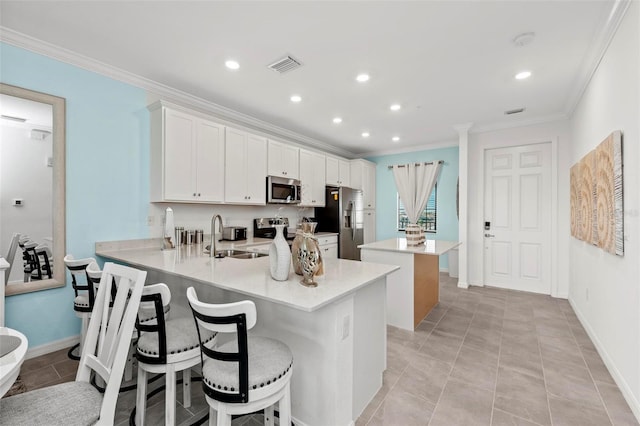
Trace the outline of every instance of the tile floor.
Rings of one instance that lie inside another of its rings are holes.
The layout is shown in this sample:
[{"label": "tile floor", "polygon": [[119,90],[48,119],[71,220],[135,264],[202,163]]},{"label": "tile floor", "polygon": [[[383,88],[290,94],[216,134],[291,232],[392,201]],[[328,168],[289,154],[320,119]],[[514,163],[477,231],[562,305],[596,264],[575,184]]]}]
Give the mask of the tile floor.
[{"label": "tile floor", "polygon": [[[489,288],[457,289],[456,280],[441,273],[441,302],[419,326],[416,332],[408,332],[392,327],[388,328],[388,357],[383,386],[356,422],[356,426],[467,425],[581,425],[634,425],[638,424],[587,335],[567,301],[533,294]],[[21,373],[24,386],[29,390],[74,379],[77,362],[69,360],[64,350],[25,361]],[[181,390],[178,386],[177,424],[188,425],[203,417],[208,409],[199,382],[193,384],[192,406],[187,409],[180,404]],[[147,424],[156,425],[164,422],[164,393],[159,393],[148,400]],[[127,425],[130,412],[135,405],[135,391],[122,392],[118,404],[117,425]],[[233,426],[256,426],[262,424],[260,415],[235,418]],[[150,391],[164,382],[161,378],[150,386]]]}]

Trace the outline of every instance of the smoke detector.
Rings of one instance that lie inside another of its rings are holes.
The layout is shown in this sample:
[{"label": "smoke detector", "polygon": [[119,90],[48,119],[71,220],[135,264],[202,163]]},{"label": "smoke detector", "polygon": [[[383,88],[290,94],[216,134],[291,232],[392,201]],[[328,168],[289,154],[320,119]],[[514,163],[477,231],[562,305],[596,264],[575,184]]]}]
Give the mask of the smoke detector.
[{"label": "smoke detector", "polygon": [[535,32],[527,32],[519,34],[512,39],[513,44],[517,47],[522,47],[531,44],[534,40],[535,36]]},{"label": "smoke detector", "polygon": [[301,62],[295,59],[292,56],[288,55],[267,66],[269,68],[277,72],[282,74],[287,72],[298,68],[302,66]]}]

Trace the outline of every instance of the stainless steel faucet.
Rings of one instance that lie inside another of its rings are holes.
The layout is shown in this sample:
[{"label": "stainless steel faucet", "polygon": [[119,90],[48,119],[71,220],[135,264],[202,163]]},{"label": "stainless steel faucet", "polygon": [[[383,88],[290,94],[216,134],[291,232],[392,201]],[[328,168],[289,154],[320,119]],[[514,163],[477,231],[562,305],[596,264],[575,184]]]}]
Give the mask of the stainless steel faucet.
[{"label": "stainless steel faucet", "polygon": [[222,233],[222,228],[223,224],[222,217],[218,214],[212,216],[211,223],[211,241],[209,257],[214,257],[221,258],[223,257],[222,253],[216,253],[216,248],[215,227],[215,223],[219,218],[219,232]]}]

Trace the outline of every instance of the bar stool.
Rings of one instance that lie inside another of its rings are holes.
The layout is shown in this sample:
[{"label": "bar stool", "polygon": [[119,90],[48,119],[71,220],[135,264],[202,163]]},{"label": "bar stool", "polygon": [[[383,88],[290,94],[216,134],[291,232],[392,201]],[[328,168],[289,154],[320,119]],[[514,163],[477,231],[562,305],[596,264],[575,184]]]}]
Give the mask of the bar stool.
[{"label": "bar stool", "polygon": [[[82,347],[93,308],[95,299],[95,290],[94,283],[88,277],[86,273],[87,266],[91,263],[96,263],[94,258],[75,259],[72,255],[68,254],[64,257],[64,263],[71,273],[72,285],[75,293],[74,306],[74,310],[76,314],[82,321],[81,333],[79,345],[80,351],[82,354]],[[80,359],[74,356],[70,353],[75,349],[75,345],[68,353],[69,357],[73,359]]]},{"label": "bar stool", "polygon": [[[135,423],[139,426],[143,426],[145,419],[147,384],[147,373],[164,373],[166,382],[165,393],[165,425],[175,425],[176,399],[176,372],[183,371],[183,404],[185,408],[191,407],[191,368],[200,362],[199,338],[192,317],[169,315],[165,314],[172,298],[170,291],[164,282],[144,287],[136,325],[139,335],[137,345],[136,356],[138,360],[138,370]],[[214,345],[216,333],[212,331],[207,331],[202,334],[203,344],[210,348]]]},{"label": "bar stool", "polygon": [[208,304],[199,301],[193,286],[187,289],[187,297],[195,319],[199,335],[203,338],[203,332],[234,333],[236,338],[219,346],[214,351],[201,343],[203,386],[207,402],[210,406],[209,425],[230,426],[232,415],[250,413],[264,409],[265,425],[274,425],[274,406],[278,402],[280,425],[290,426],[291,420],[290,380],[292,373],[293,357],[291,351],[284,343],[271,338],[247,336],[247,331],[255,325],[257,318],[255,305],[251,300],[225,304]]}]

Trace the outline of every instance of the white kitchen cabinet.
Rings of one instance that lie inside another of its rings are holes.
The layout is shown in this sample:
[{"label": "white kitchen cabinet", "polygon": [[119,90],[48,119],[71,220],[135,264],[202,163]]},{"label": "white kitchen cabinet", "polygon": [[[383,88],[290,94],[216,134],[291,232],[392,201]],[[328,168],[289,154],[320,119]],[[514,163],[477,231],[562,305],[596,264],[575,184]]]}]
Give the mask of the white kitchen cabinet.
[{"label": "white kitchen cabinet", "polygon": [[326,156],[326,185],[350,187],[350,162],[347,160]]},{"label": "white kitchen cabinet", "polygon": [[351,160],[351,187],[362,190],[363,192],[363,203],[364,209],[374,209],[376,200],[376,164],[363,159]]},{"label": "white kitchen cabinet", "polygon": [[152,202],[172,201],[217,203],[224,201],[224,173],[225,169],[224,156],[224,126],[197,115],[169,107],[161,103],[157,103],[149,107],[151,112],[150,197]]},{"label": "white kitchen cabinet", "polygon": [[376,241],[376,217],[375,210],[367,209],[364,210],[363,229],[363,243],[366,244],[371,243]]},{"label": "white kitchen cabinet", "polygon": [[267,145],[267,139],[236,129],[227,127],[225,133],[225,202],[229,203],[240,204],[262,205],[266,204]]},{"label": "white kitchen cabinet", "polygon": [[288,178],[293,179],[299,179],[299,148],[285,143],[269,140],[268,143],[268,175]]},{"label": "white kitchen cabinet", "polygon": [[300,162],[301,200],[300,207],[321,207],[325,206],[325,155],[301,149],[299,154]]},{"label": "white kitchen cabinet", "polygon": [[324,236],[320,236],[316,235],[321,253],[322,259],[338,259],[338,235]]}]

